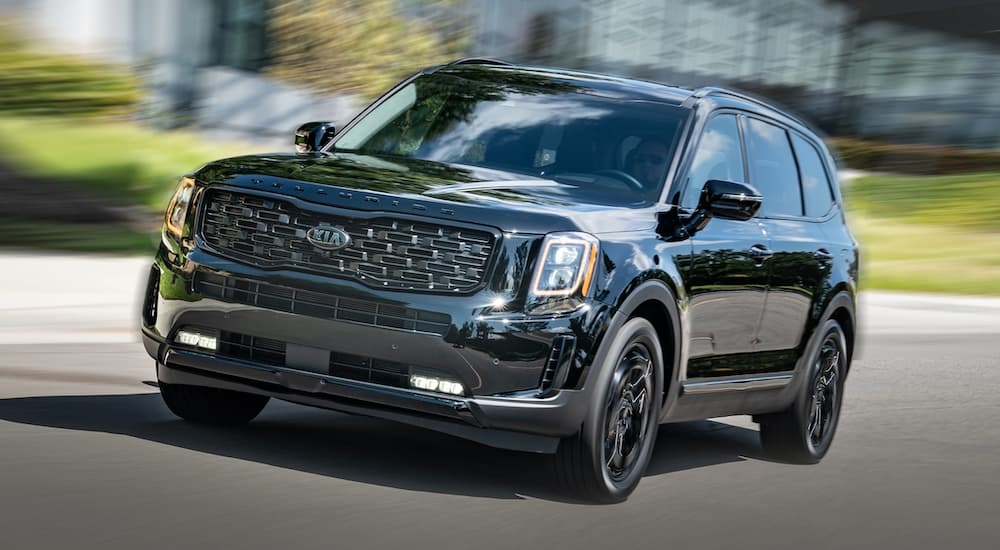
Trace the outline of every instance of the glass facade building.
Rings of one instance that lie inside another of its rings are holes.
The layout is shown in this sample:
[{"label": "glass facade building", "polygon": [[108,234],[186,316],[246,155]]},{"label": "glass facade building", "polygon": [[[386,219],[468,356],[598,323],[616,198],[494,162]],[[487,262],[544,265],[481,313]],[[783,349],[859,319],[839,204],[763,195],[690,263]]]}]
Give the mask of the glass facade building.
[{"label": "glass facade building", "polygon": [[477,17],[474,54],[642,77],[686,86],[727,85],[761,95],[800,112],[827,131],[909,142],[950,144],[1000,149],[1000,94],[991,93],[1000,86],[1000,41],[976,38],[904,24],[889,17],[869,18],[856,2],[813,0],[475,0]]}]

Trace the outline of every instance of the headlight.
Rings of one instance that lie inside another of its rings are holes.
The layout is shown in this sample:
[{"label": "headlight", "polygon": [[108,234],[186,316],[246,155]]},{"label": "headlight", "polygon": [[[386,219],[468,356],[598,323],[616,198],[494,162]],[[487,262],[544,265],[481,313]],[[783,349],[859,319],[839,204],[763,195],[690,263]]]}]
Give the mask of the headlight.
[{"label": "headlight", "polygon": [[182,177],[176,190],[168,205],[165,215],[165,224],[168,232],[179,238],[184,234],[184,227],[195,183],[194,179],[190,177]]},{"label": "headlight", "polygon": [[547,236],[543,244],[542,251],[535,272],[530,292],[537,297],[554,297],[585,296],[589,290],[598,251],[598,242],[595,237],[584,233],[555,233]]}]

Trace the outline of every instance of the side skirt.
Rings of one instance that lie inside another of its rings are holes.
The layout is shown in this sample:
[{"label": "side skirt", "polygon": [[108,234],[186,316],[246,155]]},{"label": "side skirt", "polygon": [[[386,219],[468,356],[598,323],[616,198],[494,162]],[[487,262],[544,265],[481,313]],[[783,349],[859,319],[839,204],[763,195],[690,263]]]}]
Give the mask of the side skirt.
[{"label": "side skirt", "polygon": [[681,382],[680,394],[675,405],[664,421],[669,422],[686,421],[733,415],[752,415],[776,412],[785,408],[794,400],[794,371],[749,376],[735,376],[720,378],[701,378],[691,379]]}]

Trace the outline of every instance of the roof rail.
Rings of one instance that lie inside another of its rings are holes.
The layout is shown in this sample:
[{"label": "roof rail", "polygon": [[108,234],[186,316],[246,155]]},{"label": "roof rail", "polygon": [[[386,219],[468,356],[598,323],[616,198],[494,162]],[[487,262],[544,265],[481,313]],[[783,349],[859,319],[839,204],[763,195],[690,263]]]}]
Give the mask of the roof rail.
[{"label": "roof rail", "polygon": [[794,115],[786,108],[781,108],[773,104],[768,103],[756,97],[729,89],[713,86],[706,86],[696,89],[691,97],[698,99],[712,95],[724,95],[737,98],[748,101],[777,112],[787,117],[804,126],[810,126],[799,117]]},{"label": "roof rail", "polygon": [[447,64],[446,66],[450,66],[470,64],[492,65],[505,66],[511,66],[512,64],[506,61],[482,57],[469,57],[458,59]]}]

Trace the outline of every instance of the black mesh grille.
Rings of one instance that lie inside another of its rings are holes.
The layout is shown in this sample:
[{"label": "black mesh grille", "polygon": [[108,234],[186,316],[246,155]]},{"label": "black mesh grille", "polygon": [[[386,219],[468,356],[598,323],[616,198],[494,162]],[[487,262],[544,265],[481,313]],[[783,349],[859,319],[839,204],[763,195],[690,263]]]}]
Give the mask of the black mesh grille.
[{"label": "black mesh grille", "polygon": [[[221,190],[209,190],[206,195],[200,233],[206,244],[220,255],[262,267],[293,267],[356,280],[373,287],[434,291],[470,291],[481,285],[495,242],[495,236],[490,232],[387,217],[367,219],[353,218],[303,210],[289,202],[264,197]],[[339,228],[351,236],[349,244],[340,250],[326,251],[314,247],[305,237],[310,229],[324,226]]]},{"label": "black mesh grille", "polygon": [[284,286],[219,275],[198,270],[195,277],[195,291],[204,296],[220,300],[320,318],[351,322],[384,328],[443,335],[448,332],[451,322],[450,315],[413,309],[390,304],[342,297],[302,290]]}]

